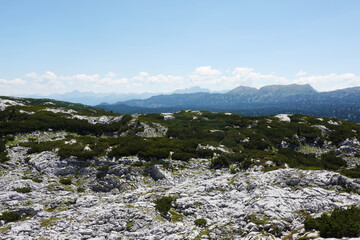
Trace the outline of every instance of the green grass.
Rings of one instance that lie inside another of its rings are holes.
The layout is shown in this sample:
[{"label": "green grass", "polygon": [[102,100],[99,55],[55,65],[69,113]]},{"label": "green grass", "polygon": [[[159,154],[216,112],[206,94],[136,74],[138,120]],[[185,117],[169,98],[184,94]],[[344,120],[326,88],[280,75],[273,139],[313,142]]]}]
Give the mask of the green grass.
[{"label": "green grass", "polygon": [[40,177],[36,177],[31,179],[34,180],[32,181],[39,183],[43,182],[43,179]]},{"label": "green grass", "polygon": [[131,221],[130,221],[126,223],[126,229],[129,231],[135,224],[135,222]]},{"label": "green grass", "polygon": [[174,208],[171,208],[169,211],[170,215],[171,213],[171,218],[172,222],[177,222],[182,221],[182,220],[185,216],[181,214],[180,214],[177,212],[176,211]]},{"label": "green grass", "polygon": [[55,217],[49,217],[51,218],[47,219],[40,220],[40,226],[44,228],[48,228],[52,226],[58,219],[59,221],[59,218]]},{"label": "green grass", "polygon": [[62,184],[67,185],[71,185],[72,184],[72,180],[69,176],[69,178],[60,178],[59,182]]},{"label": "green grass", "polygon": [[0,232],[3,233],[11,229],[11,225],[7,224],[9,225],[6,225],[2,227],[0,227]]}]

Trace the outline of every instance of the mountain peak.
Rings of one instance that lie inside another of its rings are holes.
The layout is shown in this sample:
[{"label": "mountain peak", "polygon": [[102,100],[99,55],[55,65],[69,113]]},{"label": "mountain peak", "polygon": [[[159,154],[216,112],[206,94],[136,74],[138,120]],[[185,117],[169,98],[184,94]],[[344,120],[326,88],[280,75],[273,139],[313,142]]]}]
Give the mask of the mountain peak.
[{"label": "mountain peak", "polygon": [[263,95],[274,94],[288,95],[301,94],[309,94],[318,92],[310,85],[308,84],[301,85],[299,84],[290,84],[288,85],[269,85],[262,87],[258,89],[252,87],[242,86],[237,87],[233,89],[228,92],[230,94],[238,94],[242,95],[247,94],[255,94],[255,93]]},{"label": "mountain peak", "polygon": [[259,91],[255,88],[246,86],[241,86],[237,87],[233,89],[226,93],[231,94],[238,94],[249,93],[253,93],[257,91]]},{"label": "mountain peak", "polygon": [[193,86],[193,87],[182,89],[175,90],[173,93],[179,94],[190,93],[205,92],[210,92],[210,90],[205,88],[201,88],[200,86]]},{"label": "mountain peak", "polygon": [[271,85],[265,86],[259,89],[260,92],[263,93],[280,93],[288,95],[299,94],[312,93],[316,93],[317,91],[309,84],[299,85],[301,84],[290,84],[288,85]]}]

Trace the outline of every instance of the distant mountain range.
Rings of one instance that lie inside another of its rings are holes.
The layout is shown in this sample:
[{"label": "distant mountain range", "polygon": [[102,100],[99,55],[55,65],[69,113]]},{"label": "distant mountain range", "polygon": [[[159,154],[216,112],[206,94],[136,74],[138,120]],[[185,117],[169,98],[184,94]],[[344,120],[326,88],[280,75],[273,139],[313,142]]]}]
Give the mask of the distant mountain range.
[{"label": "distant mountain range", "polygon": [[161,95],[155,96],[145,99],[135,99],[121,102],[114,104],[103,104],[97,106],[114,112],[131,113],[137,112],[142,113],[155,113],[167,111],[171,112],[183,109],[187,109],[206,110],[220,112],[230,112],[253,116],[269,115],[281,113],[298,113],[317,116],[330,117],[336,117],[356,122],[360,122],[360,87],[356,87],[327,92],[318,92],[308,84],[304,85],[290,84],[292,85],[271,85],[263,87],[259,89],[249,87],[241,86],[222,94],[222,93],[197,92],[195,93],[176,93],[168,95]]},{"label": "distant mountain range", "polygon": [[192,87],[183,89],[176,90],[173,92],[171,93],[176,94],[182,94],[191,93],[206,92],[210,92],[210,90],[205,88],[202,88],[198,86],[196,86]]},{"label": "distant mountain range", "polygon": [[[133,99],[145,99],[149,98],[153,96],[159,95],[159,93],[153,93],[149,92],[141,93],[95,93],[90,91],[88,92],[83,92],[76,90],[62,94],[55,94],[44,96],[46,95],[28,95],[22,97],[39,98],[47,98],[62,101],[66,101],[75,103],[79,103],[92,106],[100,104],[111,104],[116,103],[121,101],[125,101]],[[206,92],[210,92],[209,89],[202,88],[198,86],[193,87],[184,89],[179,89],[169,93],[162,93],[165,94],[172,94],[176,93],[181,94],[189,93]]]},{"label": "distant mountain range", "polygon": [[83,104],[92,106],[100,104],[111,104],[116,103],[120,101],[126,101],[132,99],[145,99],[158,94],[152,93],[147,92],[143,93],[95,93],[90,91],[88,92],[82,92],[74,89],[74,91],[62,94],[53,94],[45,96],[43,95],[28,95],[22,97],[39,98],[47,98],[56,100],[60,101],[64,101]]}]

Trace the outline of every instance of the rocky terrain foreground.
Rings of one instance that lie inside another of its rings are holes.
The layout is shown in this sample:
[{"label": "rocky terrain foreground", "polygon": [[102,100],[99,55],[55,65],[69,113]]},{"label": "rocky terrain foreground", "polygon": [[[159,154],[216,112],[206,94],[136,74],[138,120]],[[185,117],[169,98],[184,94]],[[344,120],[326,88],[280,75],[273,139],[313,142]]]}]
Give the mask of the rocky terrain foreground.
[{"label": "rocky terrain foreground", "polygon": [[[97,172],[93,166],[81,169],[78,175],[74,177],[72,184],[66,185],[60,183],[61,178],[77,171],[77,162],[71,159],[61,160],[53,152],[44,152],[32,155],[27,160],[26,151],[23,147],[12,147],[9,152],[11,159],[1,171],[0,180],[0,195],[1,209],[14,209],[29,216],[17,222],[5,224],[1,223],[1,238],[6,239],[221,239],[280,239],[287,236],[291,240],[301,236],[316,237],[317,232],[305,232],[302,224],[307,214],[319,214],[337,207],[360,203],[360,195],[341,191],[347,186],[360,191],[360,180],[352,180],[337,173],[323,170],[312,171],[287,168],[263,173],[258,167],[232,174],[226,169],[213,170],[208,167],[209,161],[205,159],[194,159],[189,162],[171,161],[175,168],[167,170],[157,165],[144,169],[130,166],[137,158],[126,158],[112,163],[105,176],[100,179],[96,176]],[[165,195],[175,196],[176,200],[167,216],[162,216],[155,210],[153,201],[157,198]],[[204,227],[196,226],[193,221],[203,217],[207,223]],[[20,193],[13,190],[30,186],[31,193]],[[87,190],[79,193],[79,185]],[[41,178],[42,182],[33,181],[36,177]],[[102,164],[100,158],[96,164]]]},{"label": "rocky terrain foreground", "polygon": [[360,180],[359,176],[360,126],[346,121],[284,114],[261,118],[246,118],[238,115],[191,111],[154,115],[117,115],[82,106],[42,100],[0,99],[0,234],[0,239],[154,239],[319,239],[321,232],[304,227],[304,220],[331,212],[337,208],[360,207]]}]

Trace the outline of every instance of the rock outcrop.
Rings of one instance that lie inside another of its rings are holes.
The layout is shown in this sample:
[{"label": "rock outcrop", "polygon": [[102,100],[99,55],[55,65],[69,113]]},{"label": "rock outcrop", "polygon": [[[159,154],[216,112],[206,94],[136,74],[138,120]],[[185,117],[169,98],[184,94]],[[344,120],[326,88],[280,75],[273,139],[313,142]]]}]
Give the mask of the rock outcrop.
[{"label": "rock outcrop", "polygon": [[[166,169],[159,165],[154,165],[146,168],[140,167],[131,167],[132,160],[116,162],[100,174],[96,168],[90,166],[80,169],[69,160],[60,160],[52,151],[33,155],[26,165],[24,162],[24,149],[13,147],[10,152],[11,160],[1,172],[0,179],[0,191],[1,211],[16,211],[23,217],[20,221],[8,223],[1,221],[0,226],[2,237],[8,239],[31,239],[35,238],[62,239],[191,239],[198,237],[202,239],[221,239],[226,237],[232,239],[279,239],[290,234],[294,237],[307,236],[314,233],[306,233],[303,228],[304,215],[309,214],[317,215],[335,208],[360,203],[359,182],[336,173],[323,170],[312,171],[287,168],[268,172],[258,171],[254,168],[233,174],[225,169],[214,170],[209,168],[209,160],[193,159],[185,165],[179,161],[171,161],[173,169]],[[172,196],[176,199],[167,216],[162,216],[156,211],[154,200],[163,196]],[[203,217],[207,222],[205,227],[196,226],[193,221]],[[71,178],[71,184],[65,185],[60,183],[60,179],[65,176]],[[14,190],[25,187],[32,189],[27,193],[21,193]],[[350,188],[354,192],[345,192],[344,188]],[[41,177],[42,181],[36,181],[35,176]]]}]

